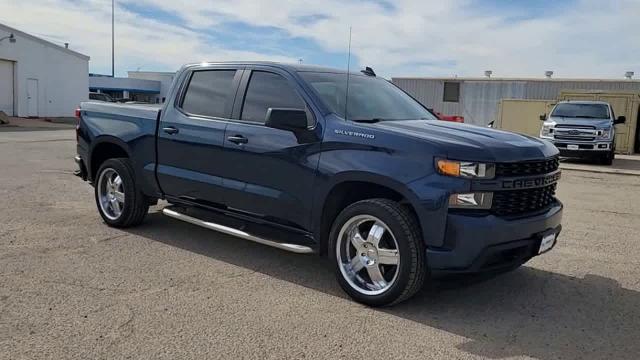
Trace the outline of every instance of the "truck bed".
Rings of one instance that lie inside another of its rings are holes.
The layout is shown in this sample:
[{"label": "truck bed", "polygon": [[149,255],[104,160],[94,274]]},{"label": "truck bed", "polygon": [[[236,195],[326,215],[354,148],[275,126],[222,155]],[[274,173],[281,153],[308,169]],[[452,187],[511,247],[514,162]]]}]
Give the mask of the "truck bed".
[{"label": "truck bed", "polygon": [[157,118],[158,113],[162,107],[162,104],[124,104],[95,101],[81,102],[81,109],[89,112],[106,113],[114,115],[147,119],[155,121]]}]

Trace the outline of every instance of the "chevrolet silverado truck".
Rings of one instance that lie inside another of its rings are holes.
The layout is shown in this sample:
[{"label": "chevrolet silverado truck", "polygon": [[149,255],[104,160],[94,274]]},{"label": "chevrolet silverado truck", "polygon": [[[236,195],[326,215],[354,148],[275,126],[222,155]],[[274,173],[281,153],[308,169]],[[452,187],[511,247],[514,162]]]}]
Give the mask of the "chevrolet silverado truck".
[{"label": "chevrolet silverado truck", "polygon": [[141,224],[150,206],[164,200],[162,213],[170,217],[240,238],[300,254],[313,253],[331,258],[340,286],[355,300],[373,306],[393,305],[414,295],[428,279],[442,274],[508,271],[553,248],[561,229],[562,205],[554,195],[560,175],[557,149],[548,141],[509,132],[439,120],[420,103],[388,81],[368,70],[357,73],[311,66],[258,62],[206,63],[184,66],[177,74],[165,104],[161,106],[83,102],[77,112],[77,174],[93,185],[98,210],[106,225],[122,228]]},{"label": "chevrolet silverado truck", "polygon": [[551,141],[559,150],[561,156],[596,160],[605,165],[611,165],[615,156],[615,125],[625,123],[626,119],[623,115],[616,118],[612,107],[607,102],[593,101],[562,101],[555,105],[548,118],[545,113],[539,117],[543,122],[539,137]]}]

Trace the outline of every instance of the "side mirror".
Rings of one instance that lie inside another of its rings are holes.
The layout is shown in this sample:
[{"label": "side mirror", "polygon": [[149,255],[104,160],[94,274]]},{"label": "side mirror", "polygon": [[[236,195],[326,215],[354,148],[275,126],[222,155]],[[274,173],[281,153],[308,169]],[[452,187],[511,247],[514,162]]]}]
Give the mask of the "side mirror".
[{"label": "side mirror", "polygon": [[541,114],[539,117],[539,118],[541,121],[545,121],[546,119],[546,114]]},{"label": "side mirror", "polygon": [[272,128],[292,131],[296,132],[308,129],[307,114],[305,110],[284,108],[269,108],[267,112],[265,125]]},{"label": "side mirror", "polygon": [[617,124],[624,124],[626,121],[626,117],[624,116],[619,116],[618,118],[614,120],[614,125]]}]

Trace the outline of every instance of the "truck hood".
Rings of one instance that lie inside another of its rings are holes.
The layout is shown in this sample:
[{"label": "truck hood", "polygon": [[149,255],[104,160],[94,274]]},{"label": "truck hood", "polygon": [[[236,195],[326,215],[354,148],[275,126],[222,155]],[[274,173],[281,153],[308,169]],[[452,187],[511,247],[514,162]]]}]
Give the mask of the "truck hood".
[{"label": "truck hood", "polygon": [[589,126],[593,126],[597,129],[609,129],[612,125],[612,120],[608,118],[601,119],[587,118],[580,118],[558,117],[549,117],[548,122],[555,122],[556,124],[563,125]]},{"label": "truck hood", "polygon": [[374,124],[376,127],[402,135],[420,139],[440,147],[448,158],[460,160],[494,162],[509,162],[542,159],[558,154],[558,150],[548,141],[511,132],[471,125],[435,120],[410,120],[406,121],[386,121]]}]

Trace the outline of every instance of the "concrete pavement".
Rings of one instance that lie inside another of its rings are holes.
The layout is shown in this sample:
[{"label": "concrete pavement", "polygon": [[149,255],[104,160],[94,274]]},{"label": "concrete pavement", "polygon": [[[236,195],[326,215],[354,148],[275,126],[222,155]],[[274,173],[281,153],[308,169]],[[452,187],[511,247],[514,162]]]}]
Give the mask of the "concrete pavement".
[{"label": "concrete pavement", "polygon": [[312,256],[297,255],[212,232],[162,216],[155,207],[142,226],[126,230],[111,229],[102,223],[94,204],[92,188],[73,175],[75,147],[74,131],[0,133],[0,354],[6,359],[103,359],[122,358],[145,359],[175,358],[333,359],[363,357],[374,359],[434,359],[527,358],[550,359],[636,359],[640,353],[640,206],[640,177],[564,171],[558,194],[565,204],[564,230],[555,249],[511,273],[494,278],[457,278],[434,282],[411,301],[386,309],[371,309],[350,301],[339,288],[326,260]]}]

